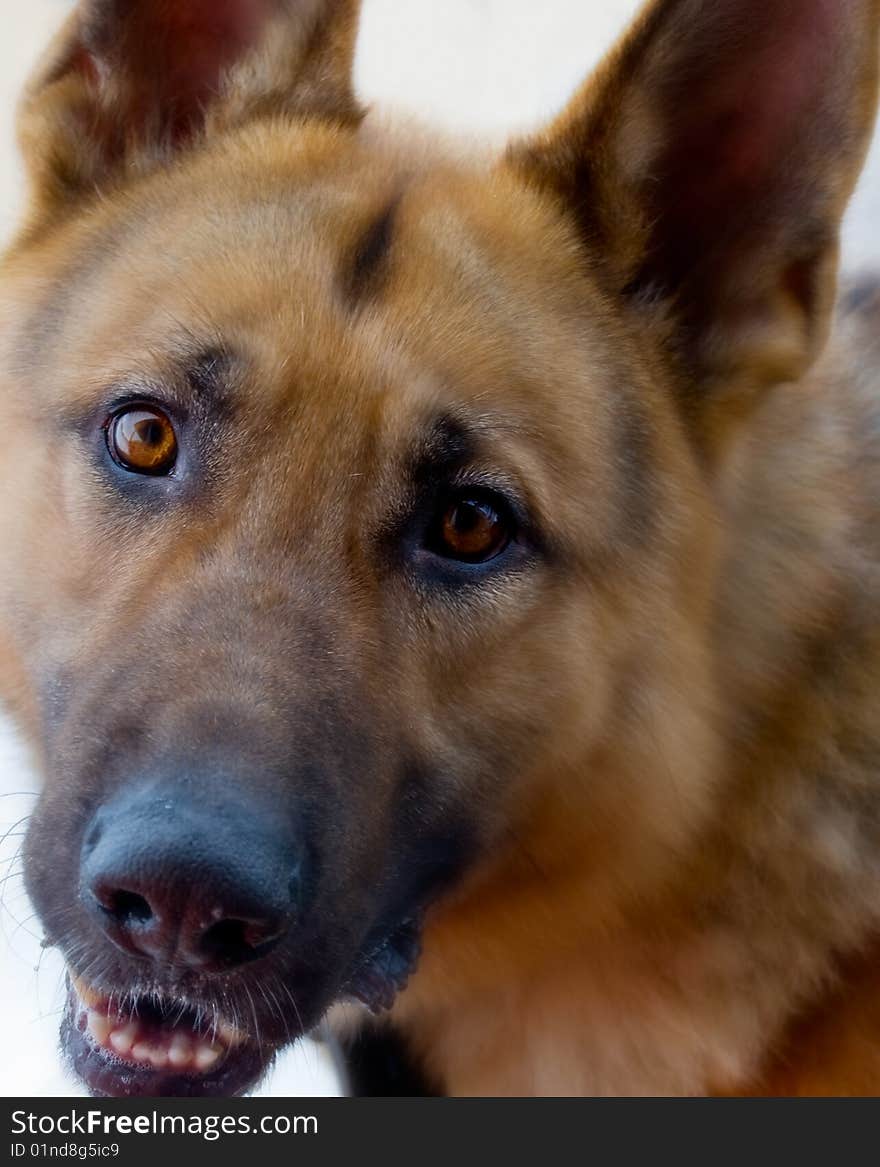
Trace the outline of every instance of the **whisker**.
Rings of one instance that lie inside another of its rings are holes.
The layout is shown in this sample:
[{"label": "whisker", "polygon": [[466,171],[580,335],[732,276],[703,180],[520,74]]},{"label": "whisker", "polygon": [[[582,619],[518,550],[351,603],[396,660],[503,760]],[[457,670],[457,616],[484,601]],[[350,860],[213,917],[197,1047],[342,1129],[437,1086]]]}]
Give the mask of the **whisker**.
[{"label": "whisker", "polygon": [[249,1002],[254,1023],[254,1037],[257,1045],[262,1047],[262,1042],[260,1032],[259,1020],[254,1000],[249,987],[245,984],[244,989]]},{"label": "whisker", "polygon": [[[38,913],[35,911],[28,915],[21,921],[17,921],[17,925],[10,937],[10,942],[15,939],[19,931],[23,930],[29,935],[39,940],[40,938],[36,934],[26,927],[29,922],[37,917]],[[7,906],[6,911],[11,915]]]},{"label": "whisker", "polygon": [[12,823],[8,829],[0,838],[0,847],[2,847],[6,840],[11,837],[21,837],[22,832],[17,832],[17,828],[21,826],[29,820],[32,814],[28,813]]}]

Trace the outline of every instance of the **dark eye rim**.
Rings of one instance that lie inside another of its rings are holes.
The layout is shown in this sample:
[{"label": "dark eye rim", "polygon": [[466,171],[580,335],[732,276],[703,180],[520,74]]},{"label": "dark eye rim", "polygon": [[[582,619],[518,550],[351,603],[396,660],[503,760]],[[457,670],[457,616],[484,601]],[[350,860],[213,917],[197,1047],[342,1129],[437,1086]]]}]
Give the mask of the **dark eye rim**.
[{"label": "dark eye rim", "polygon": [[[498,491],[484,486],[464,484],[445,491],[436,502],[431,520],[425,533],[424,550],[438,560],[454,569],[473,570],[485,569],[502,559],[520,535],[520,525],[514,507],[508,499]],[[442,538],[441,530],[444,519],[451,509],[466,502],[490,506],[504,527],[504,536],[499,542],[496,548],[486,555],[457,555],[446,546]]]},{"label": "dark eye rim", "polygon": [[[143,397],[135,397],[116,402],[108,411],[101,427],[105,449],[113,465],[127,476],[150,480],[174,478],[181,460],[180,437],[180,426],[174,415],[174,411],[164,403]],[[138,410],[142,410],[161,414],[171,425],[174,433],[176,446],[174,458],[168,468],[153,470],[139,469],[128,464],[117,455],[112,439],[113,428],[124,415]]]}]

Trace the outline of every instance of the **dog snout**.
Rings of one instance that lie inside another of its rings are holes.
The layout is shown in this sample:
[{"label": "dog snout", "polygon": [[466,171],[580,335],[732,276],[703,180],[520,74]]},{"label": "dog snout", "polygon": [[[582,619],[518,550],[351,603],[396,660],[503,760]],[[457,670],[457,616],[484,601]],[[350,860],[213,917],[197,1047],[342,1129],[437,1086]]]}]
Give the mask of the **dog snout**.
[{"label": "dog snout", "polygon": [[267,956],[294,926],[301,893],[302,863],[284,833],[270,817],[204,805],[154,791],[139,798],[128,798],[100,809],[86,835],[81,861],[81,895],[112,944],[130,955],[170,967],[184,967],[204,972],[221,972]]}]

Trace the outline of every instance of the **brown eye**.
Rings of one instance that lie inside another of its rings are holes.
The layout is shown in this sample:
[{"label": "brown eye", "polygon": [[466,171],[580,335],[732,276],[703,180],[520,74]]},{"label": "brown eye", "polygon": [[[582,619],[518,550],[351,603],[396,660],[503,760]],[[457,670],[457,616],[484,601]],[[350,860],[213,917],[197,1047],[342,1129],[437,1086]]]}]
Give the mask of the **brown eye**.
[{"label": "brown eye", "polygon": [[144,475],[157,476],[169,474],[175,465],[178,449],[176,433],[170,419],[159,409],[146,405],[138,405],[119,412],[111,420],[107,429],[107,443],[111,456],[122,467],[131,472]]},{"label": "brown eye", "polygon": [[483,563],[495,558],[507,547],[512,536],[512,524],[502,507],[483,497],[463,495],[449,503],[441,515],[435,541],[437,553],[446,557],[469,563]]}]

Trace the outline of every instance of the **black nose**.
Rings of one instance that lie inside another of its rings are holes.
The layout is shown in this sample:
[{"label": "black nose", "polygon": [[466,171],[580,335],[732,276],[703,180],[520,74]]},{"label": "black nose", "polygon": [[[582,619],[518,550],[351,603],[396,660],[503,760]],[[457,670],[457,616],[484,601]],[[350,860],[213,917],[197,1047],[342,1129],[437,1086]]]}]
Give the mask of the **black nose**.
[{"label": "black nose", "polygon": [[241,807],[192,803],[175,794],[154,790],[121,800],[100,809],[85,837],[81,867],[83,896],[112,942],[123,951],[170,966],[185,966],[207,971],[221,971],[266,956],[293,925],[300,887],[300,866],[276,816],[254,814],[251,807],[245,816]]}]

